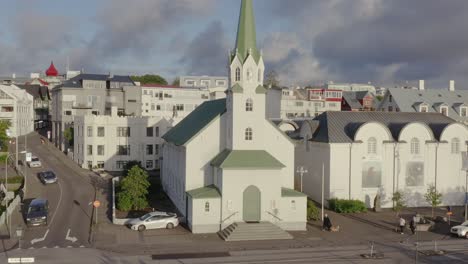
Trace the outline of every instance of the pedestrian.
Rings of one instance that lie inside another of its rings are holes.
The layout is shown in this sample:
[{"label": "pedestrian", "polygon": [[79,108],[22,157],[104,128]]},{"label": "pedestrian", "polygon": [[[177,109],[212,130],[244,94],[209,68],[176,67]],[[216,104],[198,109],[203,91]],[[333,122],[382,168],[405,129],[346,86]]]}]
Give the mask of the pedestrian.
[{"label": "pedestrian", "polygon": [[324,216],[323,225],[323,229],[321,230],[324,230],[331,231],[332,225],[331,221],[327,214],[325,214]]},{"label": "pedestrian", "polygon": [[416,223],[415,222],[414,217],[413,217],[410,222],[410,228],[413,235],[415,234],[416,227]]},{"label": "pedestrian", "polygon": [[404,234],[404,228],[406,224],[406,222],[404,218],[400,216],[399,221],[400,233],[403,234]]}]

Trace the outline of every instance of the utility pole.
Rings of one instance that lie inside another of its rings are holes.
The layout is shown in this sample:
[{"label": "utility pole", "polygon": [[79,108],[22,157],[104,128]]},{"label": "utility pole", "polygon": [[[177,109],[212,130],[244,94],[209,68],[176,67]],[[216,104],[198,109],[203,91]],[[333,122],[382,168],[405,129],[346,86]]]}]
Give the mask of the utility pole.
[{"label": "utility pole", "polygon": [[296,172],[299,173],[301,178],[300,179],[300,191],[303,192],[303,177],[304,173],[308,173],[308,171],[306,168],[305,170],[303,166],[302,166],[298,168]]}]

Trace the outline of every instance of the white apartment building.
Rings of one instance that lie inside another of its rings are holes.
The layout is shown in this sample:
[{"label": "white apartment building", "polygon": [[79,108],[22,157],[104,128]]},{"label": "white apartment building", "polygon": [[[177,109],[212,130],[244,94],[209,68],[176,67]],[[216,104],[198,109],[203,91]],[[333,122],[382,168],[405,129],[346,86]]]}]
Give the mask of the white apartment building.
[{"label": "white apartment building", "polygon": [[74,122],[74,144],[75,148],[73,158],[81,167],[90,169],[95,168],[100,168],[110,171],[121,171],[129,161],[140,161],[142,166],[148,170],[159,169],[160,167],[161,147],[163,142],[161,137],[181,119],[177,119],[160,117],[138,117],[118,116],[117,108],[113,107],[111,116],[97,116],[93,115],[79,116],[75,117]]},{"label": "white apartment building", "polygon": [[376,88],[374,85],[368,84],[347,83],[340,83],[328,82],[325,86],[324,88],[328,90],[335,90],[350,91],[354,92],[363,91],[367,91],[376,94]]},{"label": "white apartment building", "polygon": [[225,93],[228,88],[229,82],[228,77],[218,76],[180,76],[180,86],[185,87],[191,87],[206,88],[210,91],[210,95],[211,99],[219,99],[227,97]]},{"label": "white apartment building", "polygon": [[210,92],[207,88],[185,87],[163,86],[156,86],[149,85],[141,87],[142,91],[141,100],[142,104],[141,111],[141,116],[146,116],[166,118],[183,118],[204,102],[210,100]]},{"label": "white apartment building", "polygon": [[10,130],[13,137],[24,135],[30,133],[34,131],[34,117],[33,100],[33,96],[28,93],[24,90],[14,85],[0,85],[0,120],[7,120],[11,123]]}]

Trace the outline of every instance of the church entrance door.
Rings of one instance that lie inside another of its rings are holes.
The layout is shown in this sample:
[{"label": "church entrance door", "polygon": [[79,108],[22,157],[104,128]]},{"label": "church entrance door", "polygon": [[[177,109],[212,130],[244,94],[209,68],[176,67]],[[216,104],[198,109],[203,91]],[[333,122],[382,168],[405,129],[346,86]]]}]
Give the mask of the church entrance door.
[{"label": "church entrance door", "polygon": [[261,193],[259,189],[255,186],[251,186],[247,187],[244,191],[243,196],[243,220],[246,222],[260,222],[261,218]]}]

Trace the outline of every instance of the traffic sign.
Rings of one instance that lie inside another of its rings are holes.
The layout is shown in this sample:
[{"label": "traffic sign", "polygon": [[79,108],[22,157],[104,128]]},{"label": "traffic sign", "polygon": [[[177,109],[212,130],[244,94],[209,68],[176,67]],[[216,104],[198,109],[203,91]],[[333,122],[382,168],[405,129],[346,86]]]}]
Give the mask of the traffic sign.
[{"label": "traffic sign", "polygon": [[97,200],[93,202],[93,206],[96,208],[100,207],[101,204],[100,201]]},{"label": "traffic sign", "polygon": [[447,214],[449,216],[453,215],[453,212],[449,211],[445,214]]},{"label": "traffic sign", "polygon": [[32,153],[30,152],[26,152],[26,162],[31,162],[32,160]]}]

